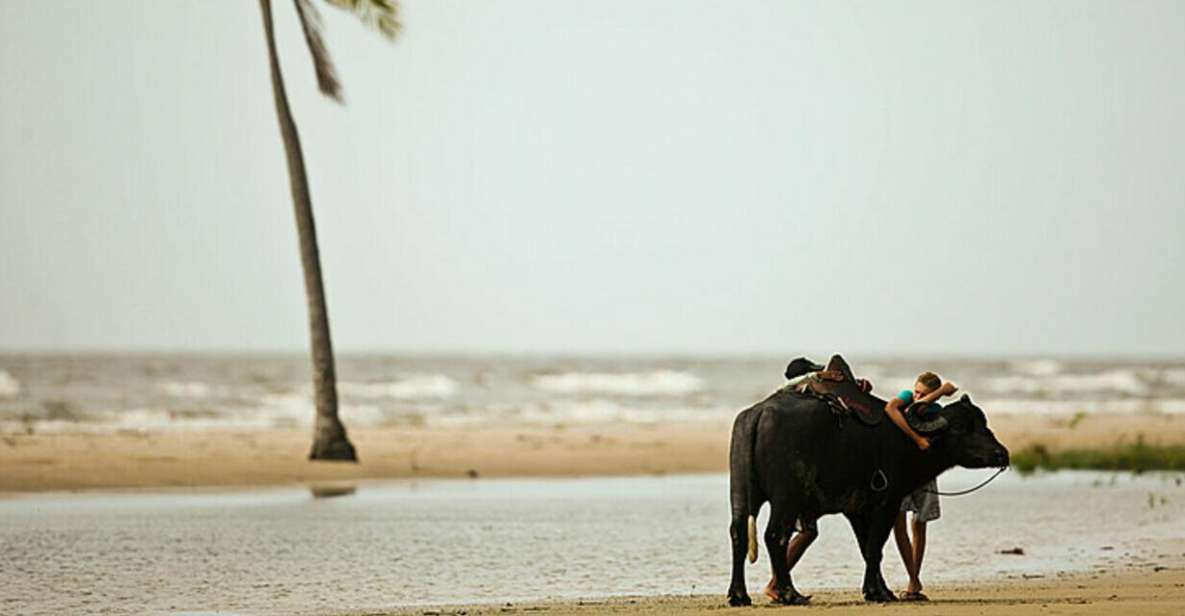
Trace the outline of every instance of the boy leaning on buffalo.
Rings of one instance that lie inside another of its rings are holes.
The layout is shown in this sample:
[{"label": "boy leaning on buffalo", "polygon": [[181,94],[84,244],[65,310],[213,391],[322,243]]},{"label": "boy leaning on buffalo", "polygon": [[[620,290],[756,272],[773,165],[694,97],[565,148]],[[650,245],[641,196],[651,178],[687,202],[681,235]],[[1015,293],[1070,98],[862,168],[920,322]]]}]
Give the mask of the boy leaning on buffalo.
[{"label": "boy leaning on buffalo", "polygon": [[[894,528],[894,537],[909,577],[908,587],[898,597],[903,600],[924,601],[929,599],[921,592],[922,586],[919,576],[926,543],[926,523],[940,518],[940,511],[936,480],[932,480],[904,498]],[[890,420],[923,450],[929,449],[929,440],[913,431],[906,419],[905,414],[916,414],[918,419],[925,419],[942,408],[936,401],[942,397],[954,394],[958,388],[950,382],[944,382],[933,372],[923,372],[916,380],[912,390],[903,390],[886,404],[885,411]],[[907,528],[906,511],[913,511],[912,527],[913,531],[912,543]]]},{"label": "boy leaning on buffalo", "polygon": [[[900,593],[899,599],[909,601],[926,601],[919,576],[925,549],[927,523],[940,517],[936,480],[932,480],[904,498],[894,528],[894,536],[909,578],[907,589]],[[942,408],[937,402],[940,398],[954,394],[959,389],[952,383],[942,381],[934,372],[924,372],[917,377],[912,390],[903,390],[885,404],[885,413],[894,424],[922,450],[928,450],[930,440],[914,431],[907,421],[906,415],[916,415],[917,419],[925,420]],[[799,357],[787,367],[786,376],[789,380],[789,386],[797,388],[807,380],[820,378],[824,367]],[[817,531],[812,523],[809,527],[799,528],[787,546],[787,565],[792,568],[817,536]],[[912,543],[907,529],[906,514],[909,510],[913,512],[913,538]],[[772,577],[764,592],[773,599],[776,595],[775,581]],[[872,389],[871,383],[863,379],[858,379],[861,390],[867,392]]]}]

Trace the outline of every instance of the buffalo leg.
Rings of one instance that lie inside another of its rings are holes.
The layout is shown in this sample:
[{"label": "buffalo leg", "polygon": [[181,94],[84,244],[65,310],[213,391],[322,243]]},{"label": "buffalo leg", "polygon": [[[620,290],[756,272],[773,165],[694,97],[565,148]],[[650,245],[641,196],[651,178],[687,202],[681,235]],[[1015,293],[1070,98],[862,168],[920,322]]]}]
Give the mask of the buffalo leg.
[{"label": "buffalo leg", "polygon": [[746,606],[751,605],[751,600],[747,592],[745,583],[744,572],[748,546],[748,539],[747,516],[734,514],[730,526],[730,533],[732,548],[732,575],[728,595],[729,606]]},{"label": "buffalo leg", "polygon": [[866,569],[862,589],[866,598],[868,597],[870,587],[867,572],[867,556],[866,547],[868,540],[868,526],[867,519],[863,516],[844,513],[848,520],[858,544],[861,555],[866,561]]},{"label": "buffalo leg", "polygon": [[[888,587],[883,578],[881,568],[881,564],[883,556],[883,548],[891,531],[896,515],[896,509],[875,510],[862,525],[864,529],[864,536],[861,546],[862,553],[866,566],[863,587],[865,601],[883,602],[896,601],[896,597]],[[857,524],[853,523],[854,529]]]},{"label": "buffalo leg", "polygon": [[770,597],[774,602],[793,605],[806,603],[810,599],[797,591],[793,585],[787,561],[787,545],[793,530],[793,524],[797,517],[797,510],[784,505],[780,506],[771,504],[771,516],[765,532],[765,541],[770,560],[775,585]]}]

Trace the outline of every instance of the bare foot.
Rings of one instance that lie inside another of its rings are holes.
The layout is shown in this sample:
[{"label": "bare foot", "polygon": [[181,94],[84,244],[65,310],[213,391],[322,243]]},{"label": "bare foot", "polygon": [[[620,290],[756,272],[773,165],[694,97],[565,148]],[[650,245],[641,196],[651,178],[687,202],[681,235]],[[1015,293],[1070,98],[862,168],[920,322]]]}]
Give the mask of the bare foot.
[{"label": "bare foot", "polygon": [[772,579],[763,590],[764,594],[774,603],[786,605],[807,605],[812,597],[809,595],[803,595],[796,590],[791,590],[786,596],[777,591],[775,582]]}]

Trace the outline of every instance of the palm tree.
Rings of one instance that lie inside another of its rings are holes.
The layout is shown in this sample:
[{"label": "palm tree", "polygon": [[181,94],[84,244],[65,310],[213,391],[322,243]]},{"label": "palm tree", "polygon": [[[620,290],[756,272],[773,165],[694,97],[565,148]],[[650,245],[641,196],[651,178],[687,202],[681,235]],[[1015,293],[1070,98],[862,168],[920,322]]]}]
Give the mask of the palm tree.
[{"label": "palm tree", "polygon": [[[279,126],[285,149],[303,269],[310,331],[315,406],[316,410],[311,459],[357,461],[356,453],[338,416],[335,368],[311,198],[298,132],[288,102],[276,48],[271,0],[259,0],[267,43],[272,87]],[[342,102],[342,89],[321,34],[322,23],[319,13],[309,0],[294,0],[306,43],[311,53],[320,91],[335,101]],[[393,39],[400,28],[394,0],[325,0],[330,4],[353,12],[387,39]]]}]

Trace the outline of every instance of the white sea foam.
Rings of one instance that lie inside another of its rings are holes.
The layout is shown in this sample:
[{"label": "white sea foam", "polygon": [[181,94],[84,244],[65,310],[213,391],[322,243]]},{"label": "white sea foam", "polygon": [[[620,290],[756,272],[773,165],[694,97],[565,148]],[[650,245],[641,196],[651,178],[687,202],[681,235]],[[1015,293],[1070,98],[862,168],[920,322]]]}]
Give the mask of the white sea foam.
[{"label": "white sea foam", "polygon": [[432,426],[442,428],[458,428],[486,424],[489,420],[479,415],[473,414],[446,414],[444,415],[434,415],[427,418],[425,422]]},{"label": "white sea foam", "polygon": [[[269,397],[261,407],[235,409],[216,414],[190,415],[161,409],[145,408],[127,410],[106,420],[83,422],[60,420],[33,420],[29,426],[36,433],[87,432],[105,433],[129,431],[146,433],[151,432],[200,430],[260,430],[274,428],[311,427],[314,417],[314,405],[309,397],[297,395],[278,395]],[[381,424],[385,416],[376,406],[341,404],[339,408],[339,417],[349,426],[371,426]],[[0,429],[7,431],[23,431],[26,424],[7,421]]]},{"label": "white sea foam", "polygon": [[15,397],[21,392],[21,384],[5,370],[0,370],[0,398],[10,398]]},{"label": "white sea foam", "polygon": [[246,415],[231,415],[189,416],[160,409],[138,408],[123,411],[116,415],[105,417],[97,416],[85,421],[54,419],[44,419],[0,422],[0,433],[21,432],[31,429],[34,434],[78,433],[97,434],[107,434],[119,432],[133,432],[142,433],[172,431],[220,429],[263,429],[272,427],[265,418]]},{"label": "white sea foam", "polygon": [[503,416],[497,420],[549,425],[570,424],[626,423],[637,424],[678,423],[719,420],[730,416],[735,409],[678,407],[653,408],[632,406],[606,399],[575,401],[558,401],[540,404],[525,405],[509,416]]},{"label": "white sea foam", "polygon": [[102,428],[100,424],[81,424],[77,422],[62,420],[34,420],[30,421],[18,420],[0,421],[0,433],[9,434],[21,434],[31,430],[33,434],[48,433],[77,432],[110,432],[110,429]]},{"label": "white sea foam", "polygon": [[339,416],[344,423],[349,426],[371,426],[378,425],[384,422],[385,417],[380,408],[370,405],[360,405],[342,404],[339,409]]},{"label": "white sea foam", "polygon": [[1161,399],[1156,401],[1159,412],[1169,414],[1185,414],[1185,399]]},{"label": "white sea foam", "polygon": [[132,410],[122,413],[112,422],[101,425],[115,431],[132,431],[147,432],[232,429],[263,429],[272,427],[265,417],[242,413],[232,413],[213,415],[191,416],[176,413],[165,410],[145,408]]},{"label": "white sea foam", "polygon": [[294,393],[277,393],[265,395],[261,400],[260,406],[253,411],[254,414],[265,418],[269,424],[278,427],[287,427],[303,425],[311,425],[311,418],[314,406],[310,396],[306,394]]},{"label": "white sea foam", "polygon": [[1078,413],[1099,414],[1126,414],[1149,413],[1178,414],[1185,413],[1185,399],[1144,399],[1135,398],[1119,400],[1048,400],[1026,399],[997,399],[975,400],[976,405],[989,414],[1073,415]]},{"label": "white sea foam", "polygon": [[209,385],[201,382],[175,382],[171,381],[159,383],[158,386],[163,392],[170,396],[180,398],[205,398],[209,396],[211,389]]},{"label": "white sea foam", "polygon": [[[79,419],[49,419],[6,417],[0,418],[0,433],[22,433],[30,430],[34,433],[78,433],[151,432],[199,430],[261,430],[277,428],[311,428],[315,413],[315,405],[310,395],[300,393],[268,394],[260,399],[257,406],[221,408],[215,411],[190,412],[151,407],[125,409],[115,413],[100,413],[88,414]],[[340,418],[348,426],[362,427],[379,425],[390,421],[382,409],[376,405],[341,403],[338,410]]]},{"label": "white sea foam", "polygon": [[444,399],[452,397],[458,390],[458,384],[445,374],[409,374],[392,382],[364,383],[355,383],[347,382],[339,383],[338,388],[343,395],[360,398],[373,399],[387,398],[398,399]]},{"label": "white sea foam", "polygon": [[1116,392],[1131,395],[1144,395],[1148,390],[1148,386],[1133,370],[1111,370],[1088,374],[1064,374],[1042,377],[1020,376],[1007,376],[987,379],[988,389],[994,392],[1003,393],[1052,395],[1056,394],[1090,392]]},{"label": "white sea foam", "polygon": [[[249,410],[249,416],[260,420],[268,427],[306,427],[312,425],[315,412],[315,404],[311,396],[304,394],[271,394],[264,397],[260,408]],[[341,403],[338,409],[339,416],[343,422],[349,426],[369,426],[383,423],[385,416],[378,406]]]},{"label": "white sea foam", "polygon": [[1016,371],[1035,376],[1049,376],[1057,374],[1062,370],[1062,364],[1057,361],[1049,359],[1036,359],[1038,360],[1020,361],[1011,362],[1011,368]]},{"label": "white sea foam", "polygon": [[1165,382],[1173,385],[1185,387],[1185,369],[1164,369],[1160,375],[1161,379]]},{"label": "white sea foam", "polygon": [[522,416],[527,421],[539,423],[567,422],[580,423],[628,422],[633,423],[650,423],[654,421],[653,413],[649,413],[623,406],[611,400],[598,399],[573,403],[548,404],[544,409],[537,407],[526,409]]},{"label": "white sea foam", "polygon": [[650,372],[626,373],[602,373],[570,372],[535,376],[532,381],[536,388],[552,392],[568,394],[583,393],[606,393],[624,396],[643,397],[678,396],[700,391],[704,384],[699,377],[686,372],[666,370],[659,370]]}]

